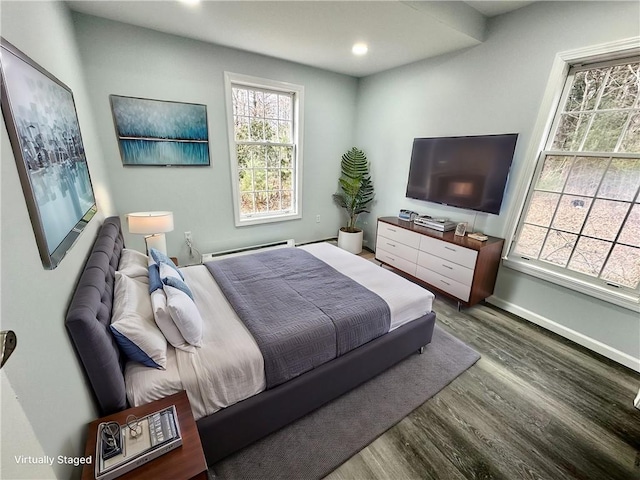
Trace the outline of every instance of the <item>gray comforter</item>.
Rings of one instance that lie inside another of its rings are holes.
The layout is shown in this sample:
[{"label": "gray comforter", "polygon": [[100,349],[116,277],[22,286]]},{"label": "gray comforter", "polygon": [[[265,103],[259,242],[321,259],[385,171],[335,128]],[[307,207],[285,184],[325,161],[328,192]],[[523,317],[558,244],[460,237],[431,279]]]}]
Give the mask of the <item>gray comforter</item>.
[{"label": "gray comforter", "polygon": [[387,303],[377,295],[305,251],[294,248],[285,248],[210,262],[205,264],[237,313],[255,339],[264,357],[267,388],[271,388],[318,366],[388,332],[390,325],[390,312]]}]

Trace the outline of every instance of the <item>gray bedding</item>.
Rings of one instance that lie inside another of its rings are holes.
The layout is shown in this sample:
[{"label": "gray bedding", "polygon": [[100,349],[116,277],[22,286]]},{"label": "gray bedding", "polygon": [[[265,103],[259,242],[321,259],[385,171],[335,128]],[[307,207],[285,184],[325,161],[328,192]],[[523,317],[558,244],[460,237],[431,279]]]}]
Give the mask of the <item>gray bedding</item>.
[{"label": "gray bedding", "polygon": [[327,362],[388,332],[390,325],[390,312],[387,303],[377,295],[305,251],[293,247],[209,262],[205,264],[237,313],[254,337],[264,357],[267,388],[271,388]]}]

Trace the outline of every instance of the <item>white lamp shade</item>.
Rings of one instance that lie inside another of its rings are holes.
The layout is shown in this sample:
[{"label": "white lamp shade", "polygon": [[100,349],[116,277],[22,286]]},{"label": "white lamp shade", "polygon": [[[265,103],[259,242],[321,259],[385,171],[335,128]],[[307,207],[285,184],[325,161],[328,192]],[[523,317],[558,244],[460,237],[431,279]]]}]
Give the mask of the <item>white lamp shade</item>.
[{"label": "white lamp shade", "polygon": [[160,211],[156,212],[138,212],[127,214],[128,228],[130,233],[135,234],[143,234],[148,235],[173,231],[174,227],[173,213],[166,211]]}]

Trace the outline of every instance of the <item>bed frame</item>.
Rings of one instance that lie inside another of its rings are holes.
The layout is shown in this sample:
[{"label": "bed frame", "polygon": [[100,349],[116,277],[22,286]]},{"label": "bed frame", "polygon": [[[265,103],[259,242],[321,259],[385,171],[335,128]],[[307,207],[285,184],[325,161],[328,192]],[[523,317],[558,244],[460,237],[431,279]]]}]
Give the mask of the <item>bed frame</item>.
[{"label": "bed frame", "polygon": [[[435,322],[435,313],[430,313],[292,380],[198,420],[197,424],[208,466],[305,415],[375,376],[430,343]],[[82,273],[68,311],[65,323],[94,393],[101,415],[106,415],[128,408],[123,370],[125,360],[109,330],[112,308],[115,273],[124,244],[119,217],[110,217],[105,220]]]}]

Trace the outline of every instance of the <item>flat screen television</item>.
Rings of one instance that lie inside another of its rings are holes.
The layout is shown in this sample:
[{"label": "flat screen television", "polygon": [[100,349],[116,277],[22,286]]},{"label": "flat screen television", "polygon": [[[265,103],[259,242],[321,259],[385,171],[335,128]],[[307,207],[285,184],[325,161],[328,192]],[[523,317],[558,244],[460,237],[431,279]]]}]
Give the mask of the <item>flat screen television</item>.
[{"label": "flat screen television", "polygon": [[495,135],[424,138],[414,138],[406,195],[410,198],[499,215],[518,134],[500,134]]}]

